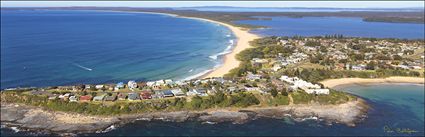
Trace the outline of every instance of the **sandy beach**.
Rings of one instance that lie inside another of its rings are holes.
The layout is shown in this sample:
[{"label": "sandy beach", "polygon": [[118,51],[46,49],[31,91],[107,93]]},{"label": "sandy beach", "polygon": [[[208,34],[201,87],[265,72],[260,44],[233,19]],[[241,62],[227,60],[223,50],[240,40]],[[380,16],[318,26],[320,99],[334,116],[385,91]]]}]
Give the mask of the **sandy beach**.
[{"label": "sandy beach", "polygon": [[342,85],[357,84],[364,84],[383,83],[409,83],[420,84],[424,84],[425,82],[424,78],[418,77],[389,77],[387,78],[378,78],[374,79],[362,78],[350,78],[332,79],[326,80],[319,82],[322,83],[325,87],[332,88]]},{"label": "sandy beach", "polygon": [[[240,52],[248,48],[250,48],[250,46],[249,42],[255,39],[260,38],[260,36],[253,34],[248,32],[248,29],[244,28],[236,27],[229,24],[217,21],[202,18],[192,17],[181,16],[174,14],[166,13],[152,12],[120,11],[115,11],[116,12],[123,12],[140,13],[155,14],[164,15],[182,18],[192,19],[210,22],[222,25],[230,29],[235,36],[236,38],[236,43],[231,52],[231,53],[224,55],[224,60],[223,64],[209,72],[198,77],[199,78],[221,77],[226,74],[232,69],[238,67],[240,62],[236,59],[236,55]],[[114,12],[114,11],[104,10],[98,10],[96,11],[101,11]],[[222,46],[226,46],[228,45],[224,45]]]}]

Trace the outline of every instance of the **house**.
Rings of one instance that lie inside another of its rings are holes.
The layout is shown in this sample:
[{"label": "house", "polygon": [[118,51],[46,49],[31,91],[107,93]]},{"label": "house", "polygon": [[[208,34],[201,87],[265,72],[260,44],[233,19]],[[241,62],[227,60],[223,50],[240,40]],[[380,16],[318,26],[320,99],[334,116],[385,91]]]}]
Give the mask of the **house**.
[{"label": "house", "polygon": [[118,96],[118,100],[126,100],[127,99],[127,95],[124,93],[119,93]]},{"label": "house", "polygon": [[276,72],[277,71],[282,68],[279,64],[275,64],[272,69],[272,70]]},{"label": "house", "polygon": [[170,90],[167,90],[163,91],[164,98],[165,97],[173,97],[174,95]]},{"label": "house", "polygon": [[281,81],[277,79],[272,79],[271,81],[274,86],[276,86],[277,89],[280,90],[284,88],[284,83]]},{"label": "house", "polygon": [[87,102],[91,101],[92,97],[91,95],[83,95],[85,96],[80,96],[80,101],[83,102]]},{"label": "house", "polygon": [[329,91],[331,90],[327,89],[311,89],[304,87],[301,89],[304,90],[306,93],[311,94],[329,94]]},{"label": "house", "polygon": [[133,90],[137,88],[138,86],[136,82],[132,80],[130,81],[128,81],[127,85],[130,90]]},{"label": "house", "polygon": [[249,71],[246,77],[247,80],[255,81],[256,80],[260,80],[261,79],[261,75],[255,74],[253,74],[250,72]]},{"label": "house", "polygon": [[115,87],[116,92],[117,90],[122,89],[125,87],[123,82],[121,82],[117,83],[117,85]]},{"label": "house", "polygon": [[156,94],[151,95],[152,98],[157,99],[164,98],[163,92],[156,92]]},{"label": "house", "polygon": [[70,94],[71,93],[65,93],[67,94],[59,95],[58,98],[65,100],[67,100],[69,98]]},{"label": "house", "polygon": [[117,95],[115,94],[110,95],[112,96],[107,96],[103,99],[106,101],[115,101],[117,99]]},{"label": "house", "polygon": [[180,89],[172,89],[171,92],[175,95],[173,96],[180,97],[185,97],[185,93]]},{"label": "house", "polygon": [[58,96],[55,94],[51,94],[53,95],[50,95],[48,99],[50,100],[54,100],[57,99]]},{"label": "house", "polygon": [[146,92],[141,92],[140,97],[142,99],[152,99],[152,97],[151,92],[145,91]]},{"label": "house", "polygon": [[95,86],[96,89],[100,89],[104,88],[104,85],[95,85]]},{"label": "house", "polygon": [[74,96],[70,96],[69,98],[69,102],[77,102],[78,101],[78,97]]},{"label": "house", "polygon": [[128,96],[128,100],[132,101],[136,100],[140,100],[140,97],[138,93],[129,93]]},{"label": "house", "polygon": [[103,101],[106,96],[106,94],[102,94],[102,95],[95,96],[93,99],[93,101]]},{"label": "house", "polygon": [[137,86],[141,88],[144,87],[148,86],[147,85],[147,83],[145,82],[140,82],[136,84],[138,85]]},{"label": "house", "polygon": [[360,64],[362,65],[354,65],[350,68],[353,70],[365,70],[366,66],[367,65]]},{"label": "house", "polygon": [[238,88],[236,86],[233,86],[229,87],[225,90],[230,93],[235,92],[237,92]]},{"label": "house", "polygon": [[49,92],[37,90],[35,90],[31,91],[31,94],[34,95],[48,95],[49,93]]}]

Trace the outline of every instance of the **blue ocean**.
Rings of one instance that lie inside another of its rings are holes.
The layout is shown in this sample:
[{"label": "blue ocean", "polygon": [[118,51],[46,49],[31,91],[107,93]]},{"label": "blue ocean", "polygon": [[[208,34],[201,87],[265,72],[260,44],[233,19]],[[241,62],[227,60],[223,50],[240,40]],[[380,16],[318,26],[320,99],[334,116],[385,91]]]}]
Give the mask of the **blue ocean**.
[{"label": "blue ocean", "polygon": [[264,29],[255,29],[251,31],[262,36],[318,36],[338,34],[343,34],[344,36],[361,37],[388,38],[416,39],[424,39],[424,34],[425,24],[401,23],[370,22],[363,21],[362,18],[324,17],[304,17],[300,18],[280,17],[265,17],[273,20],[250,20],[236,21],[236,23],[243,24],[257,25],[269,27]]},{"label": "blue ocean", "polygon": [[[371,107],[368,113],[368,117],[355,127],[350,127],[340,124],[335,124],[329,125],[319,120],[306,120],[302,122],[297,122],[289,118],[279,120],[275,119],[259,119],[243,124],[222,123],[216,124],[204,124],[192,121],[180,123],[153,121],[154,122],[139,121],[119,127],[109,132],[92,134],[83,134],[79,136],[175,136],[319,136],[340,136],[344,135],[361,136],[424,136],[424,85],[396,84],[380,84],[378,85],[353,85],[337,88],[339,89],[359,96],[367,100]],[[5,136],[10,136],[17,135],[21,136],[28,135],[40,135],[26,132],[17,132],[7,128],[3,128],[0,133]],[[411,133],[397,132],[397,128],[412,131]]]},{"label": "blue ocean", "polygon": [[177,80],[199,76],[222,63],[220,58],[222,53],[230,51],[235,38],[228,28],[209,22],[191,19],[181,18],[166,15],[124,12],[80,11],[36,10],[2,10],[1,15],[1,89],[20,86],[52,86],[85,83],[91,84],[135,80],[147,80],[170,79]]}]

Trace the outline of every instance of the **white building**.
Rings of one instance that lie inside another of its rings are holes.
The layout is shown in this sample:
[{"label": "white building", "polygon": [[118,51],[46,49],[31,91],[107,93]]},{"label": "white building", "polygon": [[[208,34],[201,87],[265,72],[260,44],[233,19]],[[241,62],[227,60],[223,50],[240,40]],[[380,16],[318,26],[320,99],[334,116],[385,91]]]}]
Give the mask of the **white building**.
[{"label": "white building", "polygon": [[172,89],[171,91],[174,95],[176,97],[185,97],[185,93],[180,89]]},{"label": "white building", "polygon": [[127,84],[129,89],[132,90],[136,88],[137,88],[138,85],[137,84],[135,81],[131,80],[130,82],[129,80]]}]

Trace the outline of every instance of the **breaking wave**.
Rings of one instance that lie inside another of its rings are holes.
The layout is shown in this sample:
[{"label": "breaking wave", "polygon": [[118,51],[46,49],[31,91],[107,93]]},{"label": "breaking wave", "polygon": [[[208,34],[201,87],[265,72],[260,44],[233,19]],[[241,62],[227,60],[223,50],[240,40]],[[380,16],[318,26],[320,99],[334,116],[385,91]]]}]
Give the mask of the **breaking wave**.
[{"label": "breaking wave", "polygon": [[234,44],[234,40],[229,40],[229,44],[224,51],[221,52],[210,56],[208,57],[210,58],[214,60],[215,60],[220,56],[225,55],[232,52],[231,49],[232,51],[232,47]]}]

